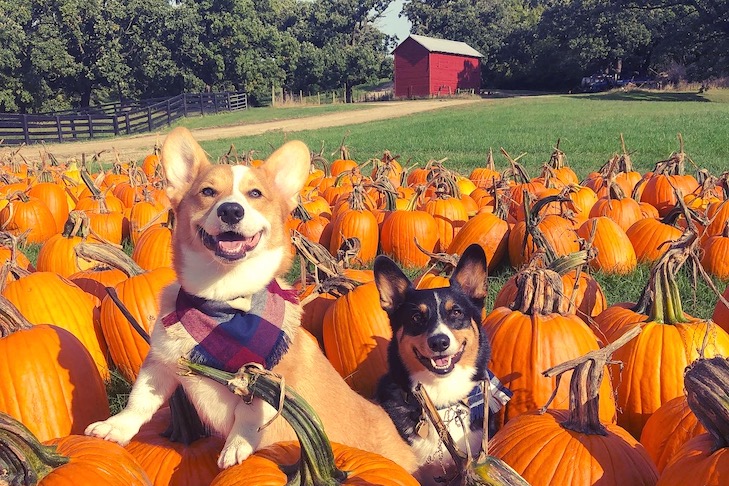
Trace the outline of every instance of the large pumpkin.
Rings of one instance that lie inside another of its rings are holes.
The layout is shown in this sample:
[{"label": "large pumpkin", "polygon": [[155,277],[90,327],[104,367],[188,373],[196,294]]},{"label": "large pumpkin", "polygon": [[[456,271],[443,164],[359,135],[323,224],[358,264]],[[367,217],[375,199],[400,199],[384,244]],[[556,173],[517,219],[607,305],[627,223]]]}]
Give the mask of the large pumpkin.
[{"label": "large pumpkin", "polygon": [[2,294],[9,299],[32,324],[52,323],[69,331],[79,339],[90,353],[103,379],[108,379],[109,371],[106,355],[106,344],[95,317],[96,299],[82,290],[72,282],[52,272],[35,272],[13,282],[8,283]]},{"label": "large pumpkin", "polygon": [[353,389],[367,397],[372,397],[380,377],[387,371],[387,349],[392,333],[387,314],[380,308],[378,291],[374,282],[369,282],[359,286],[336,300],[325,312],[323,326],[323,339],[325,354],[334,367]]},{"label": "large pumpkin", "polygon": [[405,267],[412,268],[420,268],[425,266],[431,257],[420,250],[419,246],[432,253],[438,240],[437,231],[437,224],[433,216],[427,212],[413,209],[414,200],[405,210],[398,209],[385,216],[380,233],[380,244],[382,253],[392,257],[394,261]]},{"label": "large pumpkin", "polygon": [[726,402],[726,384],[729,379],[729,364],[725,358],[719,356],[708,359],[700,359],[694,362],[685,370],[684,381],[689,406],[707,431],[687,441],[676,453],[673,458],[666,466],[658,483],[659,486],[681,486],[691,484],[707,486],[723,486],[729,474],[729,409]]},{"label": "large pumpkin", "polygon": [[149,479],[131,455],[116,443],[97,438],[80,435],[69,435],[41,443],[24,425],[4,413],[0,413],[0,446],[4,452],[0,458],[0,483],[16,485],[61,486],[92,485],[117,486],[151,486]]},{"label": "large pumpkin", "polygon": [[[625,305],[611,320],[616,322],[618,315],[628,316],[620,327],[614,327],[605,333],[607,341],[611,341],[630,327],[640,326],[642,331],[639,337],[616,351],[614,358],[625,363],[622,372],[613,376],[619,410],[618,423],[635,437],[640,438],[641,432],[648,418],[662,405],[670,399],[683,395],[683,385],[680,379],[685,368],[703,353],[704,356],[729,355],[729,334],[712,321],[692,318],[683,313],[679,292],[673,276],[686,258],[687,242],[696,241],[696,234],[687,234],[682,240],[674,244],[652,268],[649,282],[638,304],[632,309]],[[598,316],[598,324],[610,321]]]},{"label": "large pumpkin", "polygon": [[[506,422],[523,413],[535,410],[547,403],[557,384],[556,379],[542,376],[541,371],[599,348],[597,338],[579,317],[567,311],[570,306],[563,290],[562,280],[556,272],[538,267],[528,267],[517,276],[518,293],[508,306],[496,308],[483,319],[483,329],[490,340],[492,351],[490,369],[513,393],[512,398],[499,413],[499,422]],[[613,422],[615,417],[615,406],[612,396],[612,387],[608,380],[603,380],[600,392],[600,416],[603,422]],[[556,391],[555,408],[565,408],[569,397],[568,384],[563,382]]]},{"label": "large pumpkin", "polygon": [[548,410],[544,413],[533,412],[519,416],[508,422],[489,442],[489,453],[507,463],[533,486],[547,486],[558,485],[585,486],[598,484],[607,486],[642,485],[649,486],[655,484],[658,477],[656,469],[643,447],[623,429],[613,424],[600,422],[597,406],[601,379],[611,348],[595,352],[573,361],[571,365],[558,366],[544,372],[549,376],[574,368],[571,374],[569,410]]},{"label": "large pumpkin", "polygon": [[446,253],[462,255],[466,248],[475,242],[483,248],[486,255],[489,273],[494,271],[507,255],[510,228],[506,220],[493,213],[485,212],[476,215],[468,220],[454,237]]},{"label": "large pumpkin", "polygon": [[81,434],[90,423],[108,418],[110,413],[104,384],[89,353],[74,335],[62,328],[47,324],[32,325],[7,298],[0,295],[0,380],[4,389],[0,395],[0,410],[25,423],[41,441],[73,434]]},{"label": "large pumpkin", "polygon": [[646,422],[641,434],[640,441],[656,465],[660,474],[679,449],[690,439],[707,431],[706,430],[689,407],[685,396],[680,396],[666,402],[654,412]]}]

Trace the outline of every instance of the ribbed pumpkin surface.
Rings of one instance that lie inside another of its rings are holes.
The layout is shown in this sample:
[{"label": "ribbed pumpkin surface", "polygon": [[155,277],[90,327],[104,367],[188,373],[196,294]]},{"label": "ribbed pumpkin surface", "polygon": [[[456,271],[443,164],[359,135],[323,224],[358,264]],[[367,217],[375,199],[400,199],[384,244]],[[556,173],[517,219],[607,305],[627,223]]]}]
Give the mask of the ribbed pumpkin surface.
[{"label": "ribbed pumpkin surface", "polygon": [[672,460],[665,468],[657,484],[659,486],[682,486],[691,485],[714,486],[726,486],[729,475],[729,448],[721,448],[715,451],[713,436],[707,432],[691,439],[682,446]]},{"label": "ribbed pumpkin surface", "polygon": [[638,263],[651,263],[657,260],[668,248],[671,244],[665,243],[677,239],[683,234],[682,230],[652,218],[646,218],[638,221],[631,226],[626,232],[636,254]]},{"label": "ribbed pumpkin surface", "polygon": [[95,299],[69,280],[51,272],[36,272],[8,284],[3,293],[32,324],[54,324],[69,331],[77,337],[90,353],[103,379],[108,379],[109,371],[106,359],[106,346],[101,337],[96,331],[94,321]]},{"label": "ribbed pumpkin surface", "polygon": [[118,444],[98,438],[79,435],[72,435],[46,442],[47,445],[57,445],[57,452],[71,458],[70,462],[57,468],[39,482],[39,486],[89,486],[93,485],[116,486],[147,486],[152,484],[144,471],[131,455]]},{"label": "ribbed pumpkin surface", "polygon": [[[564,256],[576,252],[580,249],[576,234],[571,223],[566,219],[557,215],[551,214],[544,217],[538,227],[542,232],[546,241],[550,244],[557,256]],[[522,221],[515,224],[510,232],[508,242],[508,249],[510,262],[513,267],[519,268],[529,262],[536,248],[531,235],[526,236],[526,246],[524,241],[527,230],[526,222]]]},{"label": "ribbed pumpkin surface", "polygon": [[139,432],[125,448],[136,460],[145,471],[155,486],[167,486],[208,485],[220,471],[216,461],[224,443],[224,439],[220,437],[201,438],[188,445],[177,442],[172,442],[161,435],[169,426],[171,418],[169,408],[165,407],[156,413],[152,420],[141,428]]},{"label": "ribbed pumpkin surface", "polygon": [[329,244],[329,249],[332,255],[336,255],[345,238],[358,237],[361,246],[359,256],[363,263],[368,263],[372,261],[377,253],[379,235],[378,224],[374,214],[367,209],[358,210],[354,209],[348,209],[340,213],[332,223],[332,227],[331,240]]},{"label": "ribbed pumpkin surface", "polygon": [[622,228],[609,218],[603,216],[589,219],[578,228],[577,235],[586,240],[589,239],[593,226],[597,225],[593,244],[598,252],[596,258],[590,261],[590,266],[596,270],[601,270],[607,273],[624,274],[632,272],[637,267],[637,258],[631,242]]},{"label": "ribbed pumpkin surface", "polygon": [[[531,316],[503,307],[498,307],[488,314],[483,323],[483,329],[491,342],[492,356],[489,368],[514,394],[500,414],[501,421],[507,421],[523,413],[534,410],[546,404],[556,385],[556,379],[544,377],[541,373],[548,368],[583,355],[588,352],[599,348],[595,335],[576,315],[538,314]],[[612,396],[612,387],[608,380],[603,380],[600,390],[600,418],[604,423],[613,422],[615,417],[615,406]],[[564,375],[552,407],[563,408],[568,406],[570,372]]]},{"label": "ribbed pumpkin surface", "polygon": [[569,418],[566,410],[549,410],[544,414],[529,413],[516,418],[505,425],[489,442],[489,454],[501,459],[513,468],[533,486],[568,485],[572,486],[605,485],[623,486],[656,485],[657,473],[647,453],[640,444],[621,428],[612,424],[606,424],[607,435],[590,435],[565,429],[559,424]]},{"label": "ribbed pumpkin surface", "polygon": [[44,242],[38,254],[36,265],[37,271],[50,272],[54,272],[64,277],[68,277],[77,272],[91,268],[94,264],[77,257],[74,250],[76,246],[83,241],[80,236],[65,237],[59,233],[53,236]]},{"label": "ribbed pumpkin surface", "polygon": [[359,286],[352,291],[339,298],[329,307],[324,315],[323,330],[323,338],[325,353],[332,365],[354,390],[367,397],[372,397],[379,378],[387,371],[387,349],[392,333],[387,314],[380,308],[378,291],[374,282],[369,282]]},{"label": "ribbed pumpkin surface", "polygon": [[685,368],[698,357],[705,336],[708,331],[708,341],[704,356],[708,358],[718,355],[729,356],[729,334],[711,321],[695,320],[691,322],[670,325],[654,322],[648,322],[641,325],[642,331],[637,337],[616,351],[612,359],[624,362],[622,373],[614,373],[612,377],[617,393],[617,405],[621,411],[618,415],[618,423],[635,437],[639,438],[646,421],[663,403],[684,394],[683,375]]},{"label": "ribbed pumpkin surface", "polygon": [[437,225],[433,216],[424,211],[396,210],[386,216],[382,224],[380,236],[381,253],[391,256],[396,262],[405,267],[412,268],[419,268],[425,266],[431,258],[421,251],[415,244],[416,238],[419,245],[427,251],[433,252],[438,239],[437,232]]},{"label": "ribbed pumpkin surface", "polygon": [[647,421],[642,431],[640,441],[656,465],[660,474],[677,452],[689,439],[706,432],[706,430],[689,408],[685,395],[670,400],[657,409]]},{"label": "ribbed pumpkin surface", "polygon": [[132,259],[141,267],[146,270],[153,270],[159,267],[172,267],[172,232],[169,228],[161,226],[155,226],[146,229],[139,237],[132,253]]},{"label": "ribbed pumpkin surface", "polygon": [[18,330],[0,340],[0,381],[4,389],[0,396],[0,410],[22,422],[42,441],[71,434],[81,434],[90,423],[108,418],[110,413],[104,384],[89,353],[74,335],[60,327],[40,324],[25,330]]},{"label": "ribbed pumpkin surface", "polygon": [[[121,373],[130,381],[134,381],[139,371],[141,364],[149,349],[149,345],[145,341],[130,324],[108,295],[101,302],[101,327],[108,345],[111,358]],[[149,333],[158,317],[159,309],[159,299],[163,288],[175,281],[175,273],[171,268],[165,267],[158,268],[129,278],[119,283],[115,288],[117,295],[140,325]]]},{"label": "ribbed pumpkin surface", "polygon": [[[242,463],[225,470],[214,479],[210,486],[283,486],[287,484],[287,476],[279,469],[279,465],[290,465],[296,463],[300,456],[300,448],[298,442],[282,442],[265,448],[257,452]],[[332,443],[335,465],[341,470],[349,472],[348,478],[340,484],[347,485],[370,486],[418,486],[418,482],[396,463],[379,455],[336,443]]]},{"label": "ribbed pumpkin surface", "polygon": [[486,255],[489,272],[493,271],[503,260],[507,253],[510,228],[506,221],[491,213],[480,213],[468,220],[456,235],[448,248],[446,253],[461,255],[470,244],[477,243],[482,247]]}]

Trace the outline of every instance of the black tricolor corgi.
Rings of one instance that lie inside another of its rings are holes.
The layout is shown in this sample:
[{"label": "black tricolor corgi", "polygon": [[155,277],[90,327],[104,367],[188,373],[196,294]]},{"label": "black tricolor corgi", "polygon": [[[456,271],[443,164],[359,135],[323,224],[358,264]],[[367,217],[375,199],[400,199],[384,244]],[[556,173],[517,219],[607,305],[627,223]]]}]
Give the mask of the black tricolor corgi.
[{"label": "black tricolor corgi", "polygon": [[451,278],[449,287],[433,289],[416,290],[408,278],[392,260],[383,256],[377,257],[374,264],[375,281],[379,292],[381,306],[388,314],[394,335],[388,347],[388,370],[379,383],[376,399],[389,414],[402,436],[411,445],[421,465],[420,477],[421,481],[443,475],[446,467],[454,463],[412,393],[414,387],[420,382],[432,400],[461,450],[465,452],[470,450],[475,458],[481,446],[484,412],[484,400],[481,384],[487,379],[494,398],[489,400],[490,404],[508,400],[509,393],[490,374],[487,367],[490,356],[490,345],[480,326],[484,302],[487,292],[487,263],[483,249],[477,244],[470,246],[463,254]]}]

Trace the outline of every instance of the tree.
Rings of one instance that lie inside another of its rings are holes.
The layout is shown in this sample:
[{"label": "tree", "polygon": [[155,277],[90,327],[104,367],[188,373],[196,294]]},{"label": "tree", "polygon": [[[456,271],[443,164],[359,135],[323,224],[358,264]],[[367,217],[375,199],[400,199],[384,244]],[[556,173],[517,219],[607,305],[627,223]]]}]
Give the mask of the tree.
[{"label": "tree", "polygon": [[30,9],[25,5],[12,5],[9,0],[0,0],[0,15],[5,20],[0,22],[0,112],[11,112],[19,110],[32,102],[32,95],[25,84],[23,65],[24,54],[28,48],[27,37],[23,28],[30,20]]},{"label": "tree", "polygon": [[346,98],[351,101],[353,86],[378,80],[391,69],[387,59],[393,40],[374,27],[375,20],[380,17],[392,1],[320,0],[309,4],[305,15],[297,24],[296,30],[302,45],[302,57],[291,87],[295,90],[337,89],[346,85]]}]

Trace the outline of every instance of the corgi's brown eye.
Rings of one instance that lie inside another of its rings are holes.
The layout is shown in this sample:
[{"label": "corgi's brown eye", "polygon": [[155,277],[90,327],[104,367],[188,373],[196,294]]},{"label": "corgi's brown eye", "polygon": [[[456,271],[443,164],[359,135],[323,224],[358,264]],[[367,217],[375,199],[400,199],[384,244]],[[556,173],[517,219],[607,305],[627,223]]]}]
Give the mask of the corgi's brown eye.
[{"label": "corgi's brown eye", "polygon": [[456,307],[455,307],[451,309],[450,313],[452,318],[460,318],[463,314],[462,310],[460,308]]},{"label": "corgi's brown eye", "polygon": [[262,192],[258,189],[253,189],[248,192],[248,195],[253,198],[258,198],[262,197]]},{"label": "corgi's brown eye", "polygon": [[216,194],[216,190],[211,187],[204,187],[200,192],[203,196],[208,197],[214,197]]}]

